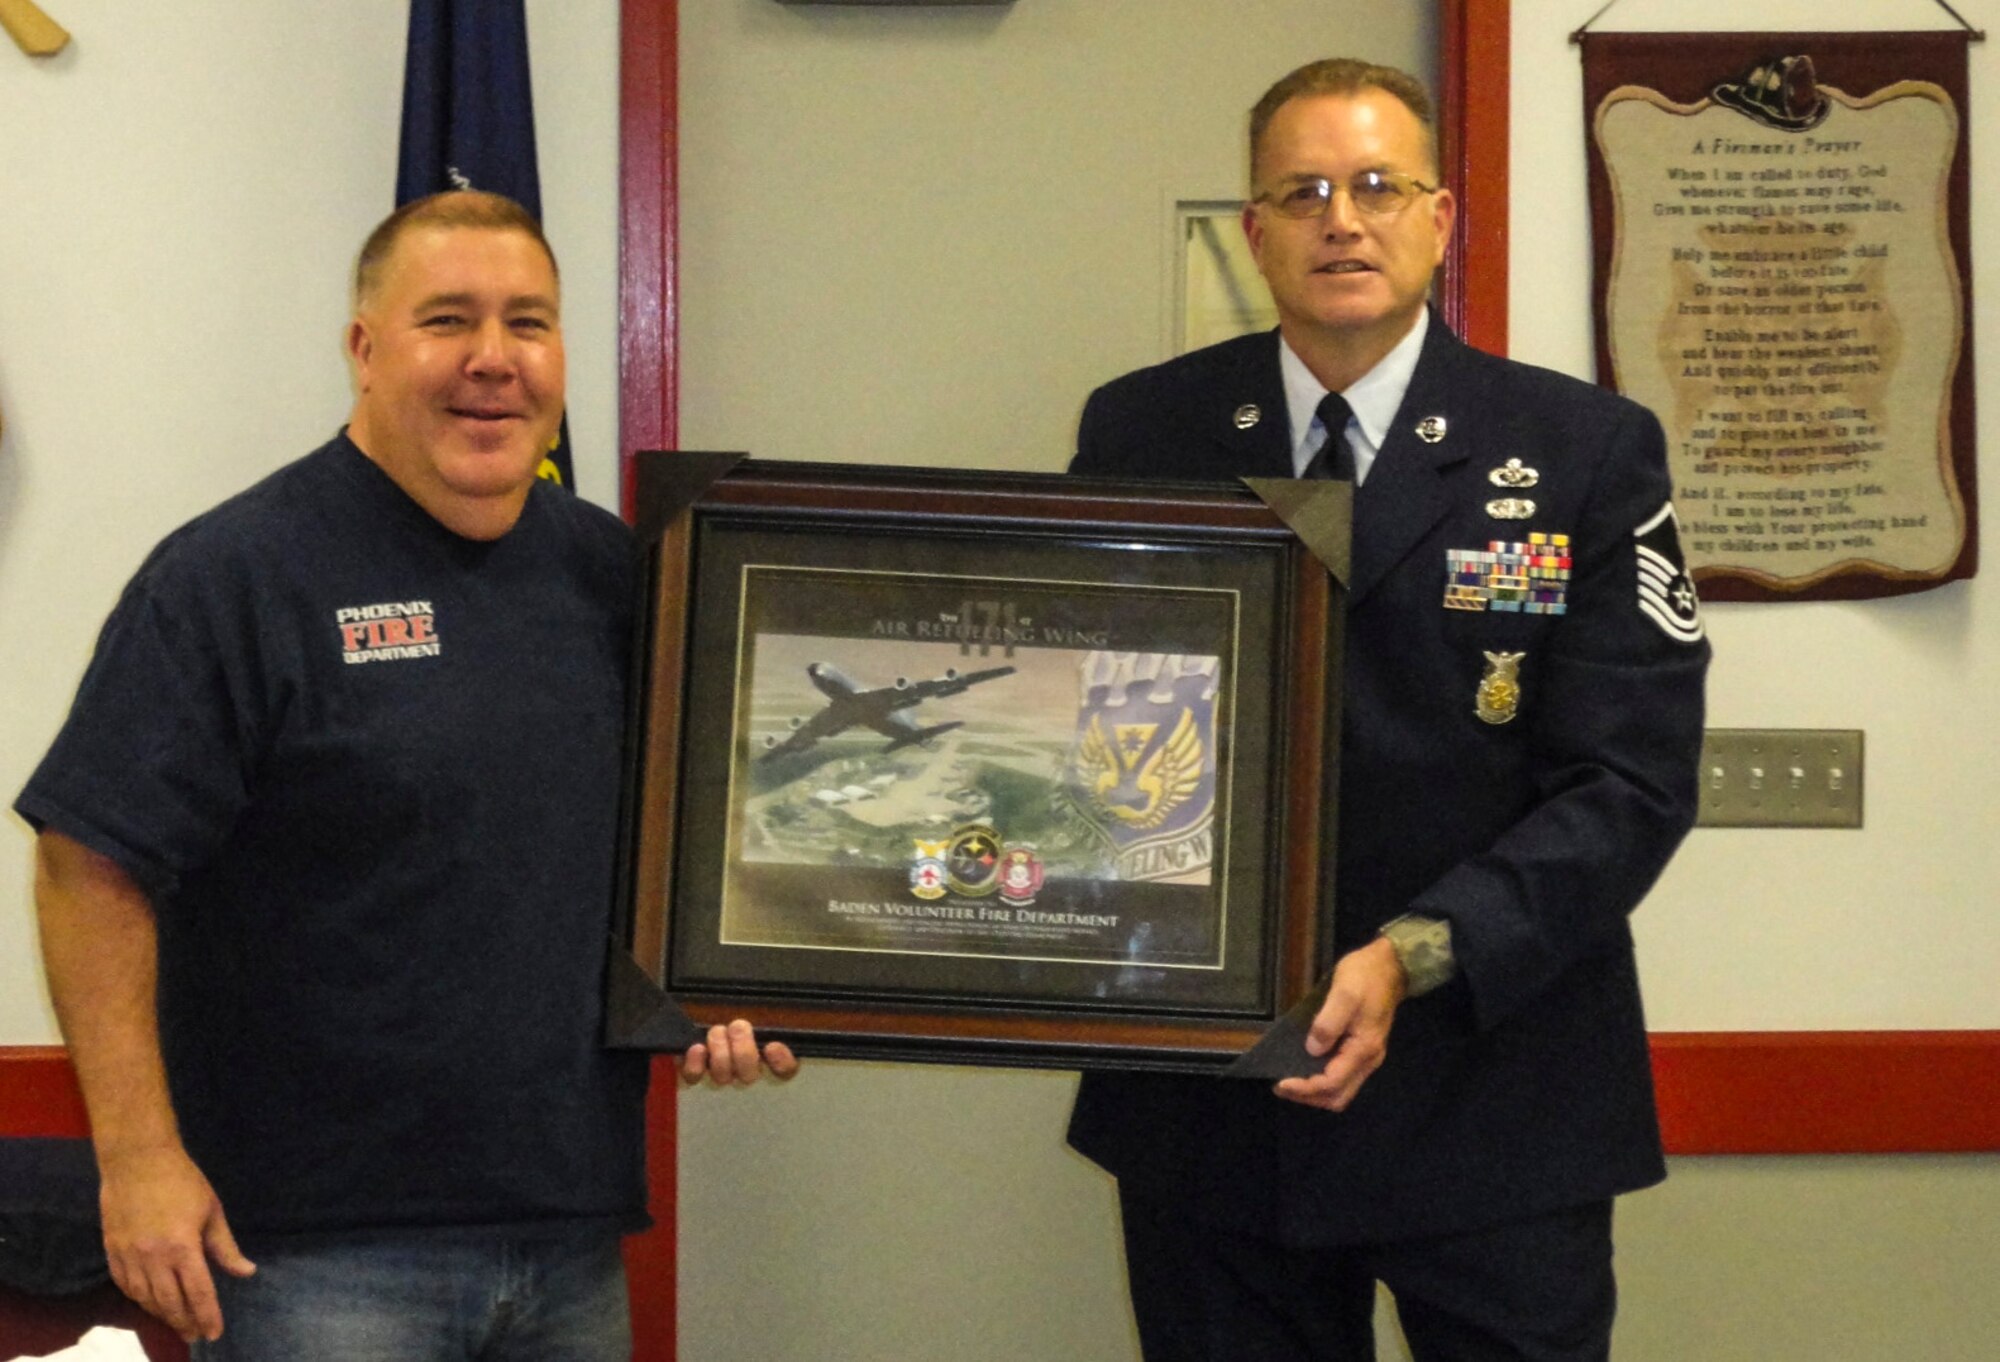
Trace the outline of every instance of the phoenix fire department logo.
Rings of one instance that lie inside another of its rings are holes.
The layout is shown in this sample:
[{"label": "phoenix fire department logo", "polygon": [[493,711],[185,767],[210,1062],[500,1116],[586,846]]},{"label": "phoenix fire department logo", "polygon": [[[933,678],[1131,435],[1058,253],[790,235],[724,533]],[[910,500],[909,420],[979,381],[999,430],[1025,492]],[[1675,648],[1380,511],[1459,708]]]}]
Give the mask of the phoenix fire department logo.
[{"label": "phoenix fire department logo", "polygon": [[348,665],[439,656],[441,649],[435,610],[430,600],[415,600],[343,607],[334,611],[334,621],[341,648],[341,660]]}]

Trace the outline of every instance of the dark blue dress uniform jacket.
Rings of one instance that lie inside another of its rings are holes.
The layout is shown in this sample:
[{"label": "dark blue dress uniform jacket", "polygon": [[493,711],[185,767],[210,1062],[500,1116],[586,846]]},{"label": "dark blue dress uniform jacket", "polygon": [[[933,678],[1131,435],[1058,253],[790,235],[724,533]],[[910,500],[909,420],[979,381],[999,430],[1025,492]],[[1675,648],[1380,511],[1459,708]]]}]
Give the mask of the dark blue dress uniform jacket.
[{"label": "dark blue dress uniform jacket", "polygon": [[[1450,920],[1459,973],[1451,983],[1398,1009],[1385,1063],[1342,1115],[1286,1104],[1260,1082],[1180,1075],[1085,1075],[1071,1121],[1069,1142],[1127,1186],[1216,1224],[1303,1245],[1369,1242],[1468,1231],[1650,1185],[1665,1176],[1629,918],[1694,819],[1707,648],[1688,597],[1677,637],[1640,608],[1636,533],[1671,496],[1661,427],[1647,410],[1604,389],[1467,348],[1434,316],[1403,405],[1357,500],[1346,641],[1335,938],[1343,954],[1407,910]],[[1109,383],[1087,401],[1072,473],[1208,481],[1293,474],[1275,334],[1225,342]],[[1562,616],[1444,609],[1446,551],[1527,539],[1531,532],[1568,535],[1574,567]],[[1510,723],[1487,724],[1474,711],[1488,651],[1521,652],[1519,711]],[[1533,488],[1507,489],[1488,477],[1512,458],[1538,474]],[[1536,503],[1529,519],[1495,519],[1487,503],[1511,495]],[[1416,432],[1425,417],[1443,418],[1444,438],[1427,443]],[[1236,416],[1247,403],[1262,413],[1246,430]]]}]

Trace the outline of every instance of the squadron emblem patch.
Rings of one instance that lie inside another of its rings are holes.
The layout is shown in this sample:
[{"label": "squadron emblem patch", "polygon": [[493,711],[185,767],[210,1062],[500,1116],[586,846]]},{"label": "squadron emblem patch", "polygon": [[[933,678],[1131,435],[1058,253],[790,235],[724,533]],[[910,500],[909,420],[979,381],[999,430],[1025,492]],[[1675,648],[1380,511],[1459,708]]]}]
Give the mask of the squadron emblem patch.
[{"label": "squadron emblem patch", "polygon": [[1114,853],[1118,879],[1133,881],[1205,877],[1211,860],[1216,789],[1215,731],[1219,658],[1178,655],[1100,652],[1089,654],[1084,667],[1084,690],[1066,776],[1073,804]]},{"label": "squadron emblem patch", "polygon": [[1634,532],[1637,567],[1637,607],[1674,641],[1690,644],[1699,642],[1706,632],[1699,614],[1698,598],[1679,545],[1677,519],[1670,501]]}]

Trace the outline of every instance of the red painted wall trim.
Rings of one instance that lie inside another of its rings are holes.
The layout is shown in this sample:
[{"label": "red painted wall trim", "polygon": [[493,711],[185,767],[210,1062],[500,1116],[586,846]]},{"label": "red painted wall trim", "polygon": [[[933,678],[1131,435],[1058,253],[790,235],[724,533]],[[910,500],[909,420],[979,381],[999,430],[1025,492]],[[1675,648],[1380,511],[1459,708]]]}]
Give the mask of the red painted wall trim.
[{"label": "red painted wall trim", "polygon": [[88,1132],[86,1113],[73,1071],[68,1064],[66,1050],[59,1046],[0,1047],[0,1138],[85,1136]]},{"label": "red painted wall trim", "polygon": [[2000,1031],[1898,1032],[1657,1033],[1651,1038],[1655,1081],[1670,1152],[1680,1154],[2000,1152]]},{"label": "red painted wall trim", "polygon": [[675,447],[678,415],[677,160],[677,0],[623,0],[621,9],[620,232],[620,503],[628,516],[633,512],[633,451]]},{"label": "red painted wall trim", "polygon": [[[635,450],[676,447],[678,435],[678,165],[678,0],[621,0],[620,229],[620,506],[628,521],[635,512]],[[677,1083],[671,1059],[656,1058],[646,1119],[652,1232],[626,1240],[625,1255],[633,1302],[635,1362],[674,1362],[677,1345]]]},{"label": "red painted wall trim", "polygon": [[[1961,1152],[2000,1152],[2000,1030],[1955,1031],[1656,1033],[1652,1038],[1653,1063],[1667,1150],[1676,1155]],[[87,1134],[83,1109],[63,1048],[57,1047],[0,1047],[0,1137]],[[671,1282],[672,1226],[675,1082],[670,1059],[655,1060],[649,1151],[654,1173],[654,1214],[661,1228],[633,1242],[634,1254],[646,1266],[647,1313],[667,1305],[664,1338],[671,1339]],[[671,1353],[640,1351],[640,1358],[671,1357]]]},{"label": "red painted wall trim", "polygon": [[1442,172],[1457,201],[1458,212],[1441,282],[1440,301],[1447,321],[1467,342],[1495,354],[1507,353],[1509,249],[1508,224],[1511,36],[1509,0],[1439,0],[1439,89]]},{"label": "red painted wall trim", "polygon": [[623,1244],[631,1298],[635,1362],[675,1362],[677,1343],[677,1076],[673,1056],[654,1057],[647,1113],[647,1157],[649,1177],[649,1209],[655,1223],[648,1233],[628,1237]]}]

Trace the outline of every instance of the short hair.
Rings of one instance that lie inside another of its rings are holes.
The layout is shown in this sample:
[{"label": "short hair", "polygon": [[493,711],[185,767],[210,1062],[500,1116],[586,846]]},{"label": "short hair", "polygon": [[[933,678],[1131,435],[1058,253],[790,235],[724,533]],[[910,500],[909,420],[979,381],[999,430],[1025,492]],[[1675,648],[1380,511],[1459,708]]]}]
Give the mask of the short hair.
[{"label": "short hair", "polygon": [[371,297],[397,244],[409,231],[425,228],[464,228],[520,232],[531,238],[545,254],[559,283],[560,273],[553,250],[534,216],[517,201],[499,194],[476,190],[450,190],[412,200],[398,207],[369,234],[358,255],[353,276],[353,304],[357,309]]},{"label": "short hair", "polygon": [[1259,146],[1263,136],[1279,109],[1293,98],[1327,95],[1351,96],[1370,89],[1381,90],[1403,103],[1421,124],[1433,171],[1440,170],[1433,107],[1423,83],[1406,71],[1349,58],[1329,58],[1306,64],[1285,75],[1268,89],[1251,110],[1249,124],[1250,175],[1254,186]]}]

